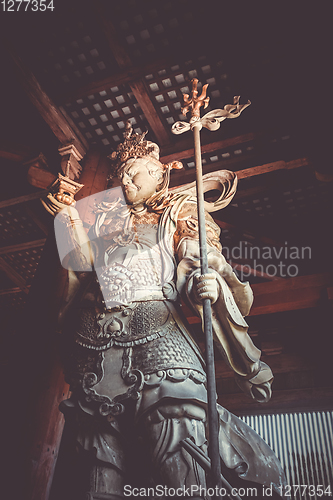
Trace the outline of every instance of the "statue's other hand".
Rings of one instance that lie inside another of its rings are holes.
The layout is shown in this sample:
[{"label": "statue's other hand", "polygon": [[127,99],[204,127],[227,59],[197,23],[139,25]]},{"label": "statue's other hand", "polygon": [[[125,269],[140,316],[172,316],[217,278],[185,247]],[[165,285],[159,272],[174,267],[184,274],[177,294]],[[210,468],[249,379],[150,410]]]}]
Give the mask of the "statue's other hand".
[{"label": "statue's other hand", "polygon": [[200,303],[205,299],[209,299],[213,305],[217,301],[219,294],[219,287],[216,279],[216,275],[213,273],[207,273],[202,275],[196,274],[194,277],[194,292],[195,300]]}]

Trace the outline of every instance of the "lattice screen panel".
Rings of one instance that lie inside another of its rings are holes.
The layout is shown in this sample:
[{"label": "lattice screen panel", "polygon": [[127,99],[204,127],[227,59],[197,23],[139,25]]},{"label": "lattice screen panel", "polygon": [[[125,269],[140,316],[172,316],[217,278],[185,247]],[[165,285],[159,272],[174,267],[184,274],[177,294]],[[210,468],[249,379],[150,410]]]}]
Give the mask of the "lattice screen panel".
[{"label": "lattice screen panel", "polygon": [[112,3],[109,3],[109,14],[115,16],[116,22],[114,23],[118,30],[118,35],[133,61],[139,64],[144,57],[145,61],[148,57],[156,58],[157,55],[161,57],[166,56],[171,46],[178,46],[180,50],[183,44],[188,41],[188,33],[185,27],[191,20],[193,16],[191,11],[191,7],[188,2],[178,1],[168,1],[158,2],[149,0],[145,2],[145,9],[142,9],[142,3],[134,0],[130,0]]},{"label": "lattice screen panel", "polygon": [[9,293],[5,295],[0,295],[0,311],[7,313],[13,310],[15,310],[15,314],[17,314],[22,309],[26,302],[27,296],[27,294],[23,292],[19,292],[13,293]]},{"label": "lattice screen panel", "polygon": [[33,278],[35,274],[42,252],[43,248],[41,247],[24,250],[3,255],[3,260],[9,264],[26,282],[27,285],[31,284]]},{"label": "lattice screen panel", "polygon": [[13,288],[13,282],[7,275],[3,270],[0,270],[0,291],[5,291]]},{"label": "lattice screen panel", "polygon": [[272,216],[281,208],[273,197],[268,194],[261,196],[253,196],[247,200],[242,200],[231,203],[231,206],[238,209],[243,210],[248,213],[255,214],[260,217],[267,217]]},{"label": "lattice screen panel", "polygon": [[[282,185],[275,184],[262,195],[252,195],[245,199],[234,200],[230,205],[239,211],[252,215],[256,214],[259,217],[267,219],[278,216],[281,220],[287,218],[296,222],[300,218],[318,217],[321,212],[329,209],[332,204],[332,188],[329,183],[321,183],[312,177],[306,180],[300,178],[295,186],[290,182],[285,183],[290,186],[286,189]],[[298,171],[293,174],[297,175]]]},{"label": "lattice screen panel", "polygon": [[153,134],[149,129],[149,125],[128,84],[114,87],[107,88],[100,92],[67,104],[66,108],[72,118],[90,143],[99,145],[109,152],[116,148],[119,142],[123,140],[123,134],[125,127],[125,122],[129,119],[135,132],[140,133],[149,130],[148,140],[157,141]]},{"label": "lattice screen panel", "polygon": [[323,211],[332,210],[332,186],[328,183],[324,183],[316,182],[315,184],[305,185],[301,185],[292,189],[287,190],[283,192],[283,196],[281,200],[281,206],[284,206],[287,210],[292,218],[296,219],[304,216]]},{"label": "lattice screen panel", "polygon": [[156,72],[145,75],[146,82],[151,94],[151,98],[159,108],[167,126],[171,126],[176,121],[185,119],[181,112],[181,108],[183,105],[183,93],[189,94],[191,85],[190,83],[193,78],[199,79],[198,89],[201,90],[201,83],[209,83],[208,94],[210,98],[210,103],[205,111],[229,104],[228,100],[230,92],[229,79],[224,63],[220,60],[210,60],[207,56],[203,56],[195,60],[189,60],[183,63],[175,60],[175,65],[168,67]]},{"label": "lattice screen panel", "polygon": [[299,183],[298,187],[292,189],[284,190],[282,186],[279,190],[277,185],[270,189],[262,195],[252,195],[247,199],[234,200],[230,205],[240,211],[257,216],[262,218],[279,217],[287,217],[293,219],[303,218],[312,214],[317,214],[319,209],[324,209],[331,201],[331,186],[314,181],[311,184]]},{"label": "lattice screen panel", "polygon": [[25,213],[24,206],[20,205],[15,206],[0,210],[0,247],[13,245],[33,240],[41,239],[45,237],[45,235],[41,229]]},{"label": "lattice screen panel", "polygon": [[95,10],[93,5],[83,2],[78,5],[69,3],[64,14],[60,6],[56,8],[51,18],[46,16],[43,23],[36,21],[36,34],[32,28],[25,56],[30,63],[37,77],[51,94],[65,92],[70,88],[74,88],[85,85],[93,81],[102,79],[111,74],[118,72],[119,68],[110,50],[102,32],[101,25],[95,17]]}]

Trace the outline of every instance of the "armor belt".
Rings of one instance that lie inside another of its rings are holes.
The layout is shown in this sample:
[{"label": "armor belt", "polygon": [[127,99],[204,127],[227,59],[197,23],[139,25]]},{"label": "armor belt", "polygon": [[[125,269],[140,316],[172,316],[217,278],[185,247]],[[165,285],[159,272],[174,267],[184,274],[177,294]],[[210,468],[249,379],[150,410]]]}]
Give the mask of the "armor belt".
[{"label": "armor belt", "polygon": [[[198,387],[204,383],[205,379],[204,370],[197,354],[177,324],[168,306],[166,301],[146,301],[133,303],[130,307],[119,307],[111,312],[104,313],[95,321],[96,333],[88,339],[83,341],[83,332],[77,331],[77,343],[98,351],[105,351],[100,353],[100,370],[85,373],[83,380],[83,389],[90,401],[101,402],[102,406],[99,411],[105,414],[122,411],[119,402],[135,395],[136,399],[146,384],[149,394],[153,388],[153,394],[146,398],[149,405],[156,400],[156,391],[161,393],[161,397],[174,397],[180,394],[190,394],[192,400],[197,398]],[[189,382],[194,387],[189,392]],[[205,395],[200,395],[201,401]],[[176,382],[177,390],[173,387]]]},{"label": "armor belt", "polygon": [[118,306],[109,311],[96,314],[94,307],[81,309],[78,315],[78,323],[76,331],[76,342],[86,348],[97,350],[105,350],[113,346],[127,347],[131,347],[149,342],[163,336],[169,331],[175,328],[174,320],[171,321],[171,317],[170,312],[165,302],[165,298],[161,291],[161,298],[158,300],[153,300],[141,302],[135,302],[128,306]]},{"label": "armor belt", "polygon": [[[122,306],[115,308],[110,312],[102,313],[97,318],[94,308],[81,310],[83,322],[77,331],[76,341],[82,346],[99,351],[106,350],[112,347],[133,348],[132,359],[132,367],[146,373],[151,373],[155,371],[177,367],[202,370],[202,366],[196,354],[181,332],[168,307],[166,301],[153,301],[135,302],[128,307]],[[87,328],[87,321],[90,321],[90,328]]]}]

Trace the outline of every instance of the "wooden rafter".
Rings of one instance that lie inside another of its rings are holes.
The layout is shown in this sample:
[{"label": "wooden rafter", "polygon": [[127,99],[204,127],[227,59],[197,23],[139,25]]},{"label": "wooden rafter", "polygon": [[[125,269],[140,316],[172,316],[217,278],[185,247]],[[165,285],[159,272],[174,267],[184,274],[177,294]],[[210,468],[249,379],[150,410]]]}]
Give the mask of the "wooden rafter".
[{"label": "wooden rafter", "polygon": [[255,301],[250,314],[252,316],[287,311],[316,307],[328,300],[328,295],[327,290],[332,284],[332,276],[329,274],[316,274],[318,275],[302,276],[281,280],[273,281],[269,283],[262,283],[252,285]]},{"label": "wooden rafter", "polygon": [[[18,287],[13,287],[15,288],[5,289],[0,290],[0,296],[9,295],[20,293],[22,292],[22,288]],[[30,285],[26,285],[26,288],[30,289]]]},{"label": "wooden rafter", "polygon": [[278,170],[289,170],[310,165],[308,158],[299,158],[301,159],[296,159],[288,162],[284,161],[279,161],[266,164],[248,169],[240,170],[236,172],[238,179],[242,179],[244,178],[251,177],[268,173]]},{"label": "wooden rafter", "polygon": [[[45,182],[43,186],[39,185],[37,186],[43,189],[44,187],[44,190],[24,195],[17,197],[4,200],[0,202],[0,209],[24,203],[29,201],[38,199],[48,194],[48,190],[46,188],[51,184],[50,183],[46,183]],[[37,182],[38,178],[38,176],[34,170],[34,175],[32,179]],[[49,174],[51,173],[43,169],[37,169],[38,171],[43,170],[43,172],[47,172]],[[55,178],[55,176],[53,176],[53,181]],[[32,181],[30,183],[34,185]]]},{"label": "wooden rafter", "polygon": [[326,274],[316,274],[312,275],[298,276],[284,280],[274,283],[264,283],[253,285],[254,292],[256,296],[266,296],[269,294],[281,292],[285,292],[289,290],[297,291],[303,288],[309,288],[319,287],[326,288],[333,283],[333,279],[332,274],[328,273]]},{"label": "wooden rafter", "polygon": [[161,147],[166,144],[170,144],[170,139],[169,135],[164,126],[151,99],[150,98],[144,82],[140,80],[137,80],[130,85],[132,91],[145,116]]},{"label": "wooden rafter", "polygon": [[[249,133],[208,143],[207,144],[203,143],[201,147],[202,154],[209,153],[219,150],[235,146],[239,146],[245,143],[261,139],[264,133]],[[170,145],[161,149],[161,160],[163,163],[167,163],[181,159],[186,159],[194,157],[193,139],[186,139],[179,142],[175,145]]]},{"label": "wooden rafter", "polygon": [[40,247],[45,245],[46,239],[44,238],[45,239],[41,239],[32,241],[4,247],[0,247],[0,255],[2,255],[10,253],[17,252],[30,249]]},{"label": "wooden rafter", "polygon": [[[237,177],[240,172],[240,179],[260,175],[267,174],[280,169],[293,169],[309,165],[307,158],[303,158],[287,162],[281,161],[267,164],[256,167],[251,167],[244,170],[236,171]],[[34,167],[30,167],[28,174],[29,182],[33,185],[45,189],[52,183],[55,178],[54,174],[44,169]],[[182,170],[174,173],[183,184],[186,174],[193,175],[192,171],[183,172]],[[36,193],[34,198],[39,198],[38,193]],[[2,204],[7,202],[0,202],[0,209]],[[218,170],[214,168],[213,171]],[[13,201],[13,204],[17,203]],[[239,195],[243,197],[242,194]],[[5,204],[4,206],[9,206]],[[162,162],[163,158],[161,158]]]},{"label": "wooden rafter", "polygon": [[[269,173],[280,170],[289,170],[307,166],[309,166],[311,162],[306,158],[301,158],[287,162],[282,160],[258,166],[252,167],[242,170],[235,171],[236,174],[239,180]],[[182,184],[189,182],[195,174],[194,170],[177,170],[172,177],[172,187],[178,187],[177,183]],[[205,173],[217,171],[223,169],[228,169],[229,166],[228,162],[217,162],[209,166]],[[164,164],[165,159],[161,157],[161,160]],[[240,192],[239,197],[244,197]],[[181,158],[181,152],[178,157]],[[249,196],[251,193],[249,190]]]}]

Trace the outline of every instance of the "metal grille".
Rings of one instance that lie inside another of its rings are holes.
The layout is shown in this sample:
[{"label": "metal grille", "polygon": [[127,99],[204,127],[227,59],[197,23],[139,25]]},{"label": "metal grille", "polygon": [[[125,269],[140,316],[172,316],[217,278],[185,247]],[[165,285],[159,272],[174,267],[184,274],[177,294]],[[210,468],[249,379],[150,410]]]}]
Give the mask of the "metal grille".
[{"label": "metal grille", "polygon": [[42,239],[46,235],[27,214],[24,205],[17,205],[11,207],[0,209],[0,243],[1,247],[8,245],[14,245],[35,239]]},{"label": "metal grille", "polygon": [[[114,150],[122,139],[127,119],[131,123],[135,132],[140,134],[150,128],[147,121],[129,86],[125,84],[103,90],[99,92],[66,104],[67,110],[89,142],[96,143],[100,146],[105,147],[107,151]],[[149,140],[157,141],[150,130]]]},{"label": "metal grille", "polygon": [[225,86],[228,76],[225,72],[225,65],[220,61],[216,62],[210,61],[204,56],[196,60],[191,60],[145,75],[145,76],[153,101],[155,98],[156,104],[160,109],[162,118],[166,120],[166,125],[171,125],[176,121],[185,119],[181,112],[181,108],[183,105],[183,93],[190,93],[189,82],[194,78],[198,78],[199,82],[198,89],[201,90],[200,80],[209,84],[210,107],[209,105],[206,111],[225,104],[230,97],[230,88]]},{"label": "metal grille", "polygon": [[[284,493],[290,493],[290,497],[299,500],[317,499],[323,496],[332,496],[333,478],[333,411],[326,412],[296,413],[272,415],[243,416],[241,418],[261,436],[273,450],[279,459],[286,474],[287,484],[291,486]],[[321,494],[320,484],[324,492],[330,486],[325,495]]]},{"label": "metal grille", "polygon": [[42,246],[37,248],[27,249],[19,251],[13,252],[3,255],[3,260],[23,278],[26,282],[26,284],[31,284],[37,268],[43,250]]}]

